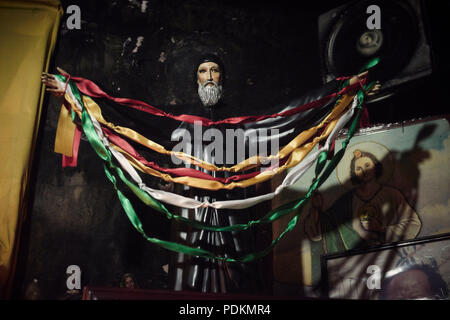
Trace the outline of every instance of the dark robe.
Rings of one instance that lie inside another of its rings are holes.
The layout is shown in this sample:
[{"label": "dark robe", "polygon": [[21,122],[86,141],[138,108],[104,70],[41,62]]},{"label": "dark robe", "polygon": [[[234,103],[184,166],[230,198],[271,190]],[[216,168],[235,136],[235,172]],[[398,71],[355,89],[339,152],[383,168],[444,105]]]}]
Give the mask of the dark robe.
[{"label": "dark robe", "polygon": [[[178,254],[175,263],[174,288],[178,290],[193,290],[205,292],[241,292],[254,293],[261,292],[261,276],[259,261],[247,263],[225,263],[215,260]],[[185,128],[194,137],[192,124],[155,116],[103,100],[100,103],[105,120],[134,129],[146,137],[164,146],[169,151],[178,143],[170,138],[175,129]],[[223,256],[237,258],[256,250],[255,237],[256,228],[238,232],[216,232],[187,228],[187,237],[180,237],[183,231],[178,231],[172,241],[181,242],[193,247],[199,247]],[[255,130],[259,133],[261,129],[279,129],[279,134],[268,137],[269,141],[277,138],[280,148],[284,146],[302,131],[320,123],[330,111],[336,102],[335,97],[321,107],[308,110],[289,117],[282,117],[264,120],[257,123],[250,123],[238,126],[222,125],[215,127],[222,132],[227,128],[242,128],[245,132],[245,138],[250,131]],[[241,210],[216,209],[208,207],[192,210],[187,214],[184,208],[184,215],[210,225],[223,226],[246,223],[262,216],[251,212],[253,208]],[[208,200],[209,202],[242,199],[257,196],[254,186],[229,190],[211,191],[177,185],[177,192],[200,201]],[[220,102],[212,107],[203,107],[199,100],[198,104],[159,108],[174,114],[190,114],[204,117],[215,121],[235,116],[250,115],[244,111],[240,114],[230,114],[228,107]],[[341,82],[333,81],[324,86],[288,103],[261,110],[258,114],[270,114],[284,111],[314,101],[338,90]],[[170,167],[175,167],[168,156],[160,155],[135,143],[130,143],[149,160],[161,165],[165,163]],[[200,149],[192,155],[212,163],[216,162],[214,158],[207,159]],[[157,188],[157,179],[147,177],[143,180],[152,188]],[[229,177],[229,172],[207,172],[215,177]],[[245,149],[248,153],[248,139],[245,140]],[[183,209],[169,208],[175,210],[180,210],[183,214]],[[204,126],[203,132],[209,128]],[[206,171],[197,167],[198,170]]]}]

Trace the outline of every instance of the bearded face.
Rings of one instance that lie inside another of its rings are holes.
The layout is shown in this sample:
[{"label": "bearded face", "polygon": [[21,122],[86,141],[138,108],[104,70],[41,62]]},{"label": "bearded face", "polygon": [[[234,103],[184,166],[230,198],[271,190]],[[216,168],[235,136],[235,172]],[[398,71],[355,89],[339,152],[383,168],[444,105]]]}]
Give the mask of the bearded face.
[{"label": "bearded face", "polygon": [[202,102],[204,106],[212,106],[216,105],[219,101],[222,95],[222,86],[217,84],[213,81],[209,81],[204,84],[203,85],[199,83],[198,84],[198,92],[200,99]]},{"label": "bearded face", "polygon": [[217,63],[211,62],[205,62],[199,65],[197,72],[198,94],[204,106],[212,106],[216,105],[219,101],[222,95],[221,75],[221,71]]}]

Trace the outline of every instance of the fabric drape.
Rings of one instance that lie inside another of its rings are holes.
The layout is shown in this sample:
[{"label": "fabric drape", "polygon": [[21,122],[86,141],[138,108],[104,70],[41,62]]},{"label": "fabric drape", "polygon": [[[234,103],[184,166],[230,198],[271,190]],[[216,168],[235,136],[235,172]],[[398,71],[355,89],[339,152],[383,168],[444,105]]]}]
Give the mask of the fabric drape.
[{"label": "fabric drape", "polygon": [[0,107],[0,156],[2,163],[0,172],[0,298],[9,298],[11,289],[21,225],[25,217],[27,204],[27,194],[30,171],[41,112],[44,91],[40,81],[41,72],[48,69],[50,58],[55,46],[60,20],[63,13],[59,0],[10,1],[0,0]]}]

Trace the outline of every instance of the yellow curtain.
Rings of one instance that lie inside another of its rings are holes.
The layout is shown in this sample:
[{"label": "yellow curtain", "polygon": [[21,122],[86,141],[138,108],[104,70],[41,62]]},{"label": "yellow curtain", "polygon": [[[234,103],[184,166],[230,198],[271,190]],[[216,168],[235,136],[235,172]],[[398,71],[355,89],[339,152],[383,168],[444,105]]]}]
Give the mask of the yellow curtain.
[{"label": "yellow curtain", "polygon": [[12,1],[0,0],[0,298],[8,298],[10,294],[16,259],[21,225],[26,213],[27,189],[39,121],[44,93],[40,80],[41,72],[48,69],[51,54],[54,49],[60,22],[63,12],[59,0],[34,0],[24,1],[16,0]]}]

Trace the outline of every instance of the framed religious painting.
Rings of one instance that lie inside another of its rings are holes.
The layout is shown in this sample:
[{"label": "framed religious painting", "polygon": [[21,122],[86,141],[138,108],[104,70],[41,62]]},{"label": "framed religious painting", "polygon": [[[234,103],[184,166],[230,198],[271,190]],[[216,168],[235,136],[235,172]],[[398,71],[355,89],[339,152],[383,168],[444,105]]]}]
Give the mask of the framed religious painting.
[{"label": "framed religious painting", "polygon": [[[352,139],[335,169],[302,209],[294,212],[299,217],[296,226],[274,250],[274,293],[281,295],[316,297],[321,296],[321,256],[357,249],[383,245],[421,238],[450,232],[449,199],[449,171],[442,168],[447,168],[450,155],[449,121],[446,117],[425,119],[370,127],[359,130]],[[314,170],[309,170],[303,176],[301,182],[295,184],[273,201],[273,207],[285,204],[307,193],[307,183],[314,179]],[[273,223],[273,238],[277,237],[288,226],[289,216]],[[345,139],[345,132],[335,142],[337,153]],[[353,268],[354,264],[350,263],[344,267]]]},{"label": "framed religious painting", "polygon": [[404,300],[431,299],[449,300],[450,272],[450,233],[408,240],[390,244],[346,251],[339,253],[322,255],[322,285],[323,295],[333,299],[396,300]]}]

